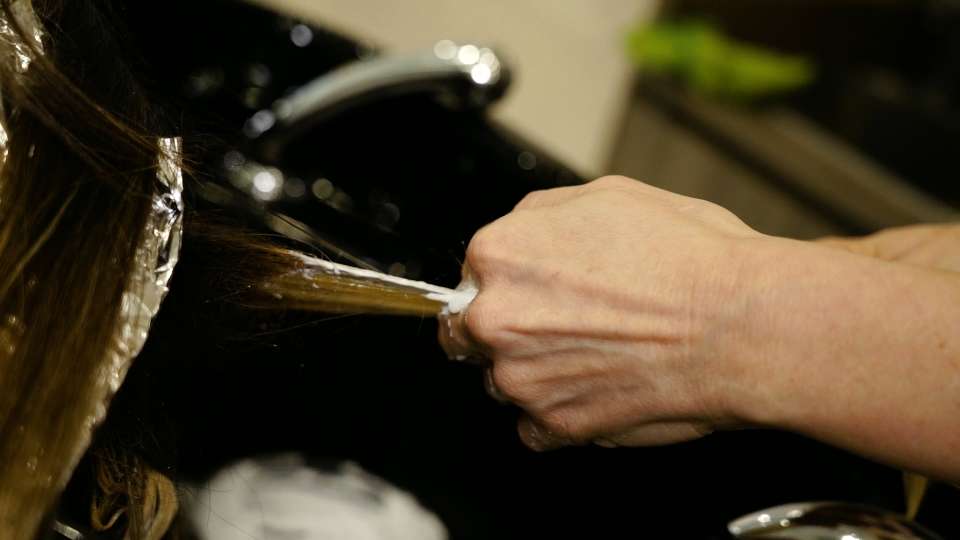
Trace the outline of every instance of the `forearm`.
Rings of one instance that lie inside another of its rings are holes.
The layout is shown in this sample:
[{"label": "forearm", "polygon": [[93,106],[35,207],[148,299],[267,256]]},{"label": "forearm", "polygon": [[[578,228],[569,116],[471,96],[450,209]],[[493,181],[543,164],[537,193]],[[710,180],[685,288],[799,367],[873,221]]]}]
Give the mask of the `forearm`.
[{"label": "forearm", "polygon": [[918,266],[960,272],[960,224],[923,224],[887,229],[866,237],[844,238],[821,238],[820,243],[879,259],[906,263]]},{"label": "forearm", "polygon": [[765,238],[752,250],[751,263],[760,271],[747,274],[752,282],[742,284],[746,292],[738,306],[748,324],[735,335],[737,362],[747,376],[738,406],[748,421],[796,431],[893,465],[960,483],[960,274],[887,262],[804,243]]}]

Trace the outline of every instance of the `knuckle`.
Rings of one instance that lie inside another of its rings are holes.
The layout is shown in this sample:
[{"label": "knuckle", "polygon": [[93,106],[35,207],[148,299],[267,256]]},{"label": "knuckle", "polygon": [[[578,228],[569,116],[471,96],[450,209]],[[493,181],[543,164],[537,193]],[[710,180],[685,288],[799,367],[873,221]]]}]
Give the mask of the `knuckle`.
[{"label": "knuckle", "polygon": [[714,202],[703,199],[694,199],[700,211],[707,213],[711,212],[726,217],[735,217],[734,214],[724,207]]},{"label": "knuckle", "polygon": [[637,181],[621,175],[609,175],[598,178],[589,184],[602,189],[620,189],[626,186],[633,186],[637,184]]},{"label": "knuckle", "polygon": [[497,260],[500,256],[503,245],[504,238],[497,221],[482,228],[474,234],[467,248],[466,255],[466,262],[474,271],[481,272],[493,261]]},{"label": "knuckle", "polygon": [[476,232],[468,244],[466,252],[466,261],[472,268],[477,269],[481,264],[489,255],[490,251],[494,246],[494,234],[489,224]]},{"label": "knuckle", "polygon": [[549,431],[552,436],[572,440],[579,440],[584,437],[586,433],[583,425],[576,421],[576,417],[568,410],[557,409],[544,412],[540,415],[539,422]]},{"label": "knuckle", "polygon": [[520,439],[526,446],[534,450],[539,450],[543,449],[544,439],[545,434],[541,428],[542,425],[535,418],[525,415],[518,421],[517,428]]},{"label": "knuckle", "polygon": [[540,202],[542,201],[544,195],[542,190],[528,192],[513,209],[516,210],[520,210],[534,208],[540,206]]},{"label": "knuckle", "polygon": [[529,374],[522,368],[514,363],[504,362],[499,362],[494,364],[492,373],[493,381],[498,390],[507,398],[516,403],[526,404],[530,402],[531,398],[531,387]]},{"label": "knuckle", "polygon": [[711,201],[704,199],[692,197],[685,197],[683,208],[688,211],[696,213],[710,213],[726,215],[733,215],[727,209]]},{"label": "knuckle", "polygon": [[673,207],[678,211],[685,214],[724,223],[740,223],[739,218],[732,212],[726,208],[714,202],[707,200],[693,197],[677,196]]},{"label": "knuckle", "polygon": [[496,348],[503,341],[499,339],[500,333],[498,318],[498,311],[494,302],[490,300],[491,296],[488,291],[483,291],[474,299],[464,315],[463,323],[471,337],[479,343]]}]

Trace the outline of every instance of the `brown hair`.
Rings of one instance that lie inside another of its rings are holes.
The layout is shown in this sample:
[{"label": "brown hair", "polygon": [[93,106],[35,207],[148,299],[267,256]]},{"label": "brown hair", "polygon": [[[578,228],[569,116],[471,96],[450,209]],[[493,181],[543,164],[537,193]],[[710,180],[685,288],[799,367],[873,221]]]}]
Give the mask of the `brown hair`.
[{"label": "brown hair", "polygon": [[[0,172],[0,511],[0,537],[31,538],[61,492],[90,436],[92,418],[105,397],[95,391],[104,375],[106,356],[116,329],[122,294],[130,282],[133,260],[156,188],[157,137],[176,133],[142,89],[130,65],[116,53],[124,49],[122,25],[108,3],[85,0],[34,0],[32,7],[44,30],[42,45],[35,43],[22,15],[30,0],[0,0],[0,69],[3,127],[9,135]],[[428,315],[437,314],[439,304],[405,290],[354,282],[348,278],[302,271],[305,263],[289,251],[253,237],[214,233],[207,238],[228,251],[242,252],[243,268],[221,268],[249,307]],[[119,448],[96,450],[98,493],[92,498],[91,527],[104,530],[125,522],[128,538],[158,539],[164,535],[176,506],[172,483],[136,456]],[[22,67],[24,56],[31,62],[28,70]]]}]

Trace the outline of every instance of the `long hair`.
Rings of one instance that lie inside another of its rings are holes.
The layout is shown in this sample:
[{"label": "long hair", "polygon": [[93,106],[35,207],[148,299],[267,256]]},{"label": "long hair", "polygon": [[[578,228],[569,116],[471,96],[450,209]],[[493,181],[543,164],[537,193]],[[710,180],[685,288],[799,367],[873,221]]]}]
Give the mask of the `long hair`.
[{"label": "long hair", "polygon": [[[104,374],[104,360],[117,326],[122,295],[130,280],[134,258],[156,189],[158,137],[176,135],[178,131],[139,84],[132,62],[117,52],[126,50],[122,20],[108,2],[87,0],[33,0],[32,11],[44,33],[39,37],[24,19],[30,0],[0,0],[0,78],[2,163],[0,167],[0,538],[32,538],[44,517],[51,511],[78,461],[77,448],[85,448],[104,397],[94,391]],[[359,287],[348,277],[305,271],[305,259],[286,249],[248,236],[208,234],[205,239],[242,256],[230,257],[241,266],[216,269],[247,296],[250,309],[279,308],[428,315],[438,312],[438,303],[411,292],[386,286]],[[90,527],[103,530],[124,524],[127,538],[162,538],[177,507],[173,484],[136,455],[113,448],[95,450],[97,492],[92,501]]]},{"label": "long hair", "polygon": [[36,42],[21,0],[3,0],[2,7],[6,31],[1,45],[4,64],[0,76],[7,140],[0,182],[0,387],[0,535],[6,538],[30,538],[79,459],[76,444],[89,434],[91,419],[99,404],[93,393],[117,322],[121,296],[129,278],[134,253],[150,207],[156,163],[156,144],[147,130],[160,125],[131,71],[112,51],[120,50],[110,13],[82,2],[36,2],[33,10],[46,32],[42,44]]}]

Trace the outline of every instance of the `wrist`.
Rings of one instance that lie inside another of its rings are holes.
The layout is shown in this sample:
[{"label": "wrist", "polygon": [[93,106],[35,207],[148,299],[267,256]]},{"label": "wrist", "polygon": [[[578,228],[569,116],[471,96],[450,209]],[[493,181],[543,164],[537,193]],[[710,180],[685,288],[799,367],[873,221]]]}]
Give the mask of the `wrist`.
[{"label": "wrist", "polygon": [[744,262],[736,292],[737,298],[731,301],[731,317],[723,357],[730,374],[729,415],[742,425],[809,432],[843,408],[855,389],[860,387],[856,378],[869,377],[867,363],[890,349],[882,343],[889,337],[895,345],[889,325],[890,310],[899,305],[891,299],[910,298],[912,281],[902,265],[813,243],[769,237],[746,240],[739,254]]},{"label": "wrist", "polygon": [[736,277],[723,299],[716,325],[711,329],[713,350],[709,351],[720,371],[716,378],[719,384],[715,391],[723,416],[720,423],[735,427],[787,427],[805,400],[793,400],[799,394],[794,385],[803,385],[804,375],[797,369],[802,366],[803,347],[797,347],[794,338],[805,334],[806,317],[815,315],[808,310],[815,307],[816,283],[821,281],[818,272],[829,271],[820,259],[826,255],[822,248],[793,240],[765,236],[738,240],[731,252],[733,260],[737,261]]},{"label": "wrist", "polygon": [[757,240],[745,258],[746,268],[737,290],[741,297],[734,312],[731,338],[723,352],[729,375],[729,412],[740,425],[777,428],[800,433],[883,462],[947,478],[957,478],[960,434],[956,427],[957,390],[960,386],[960,345],[956,332],[960,300],[960,281],[955,273],[883,260],[805,242],[767,239]]}]

